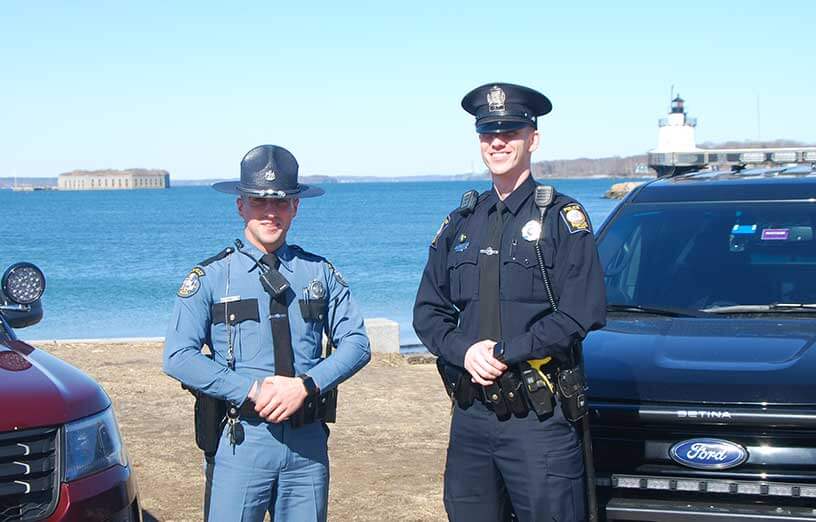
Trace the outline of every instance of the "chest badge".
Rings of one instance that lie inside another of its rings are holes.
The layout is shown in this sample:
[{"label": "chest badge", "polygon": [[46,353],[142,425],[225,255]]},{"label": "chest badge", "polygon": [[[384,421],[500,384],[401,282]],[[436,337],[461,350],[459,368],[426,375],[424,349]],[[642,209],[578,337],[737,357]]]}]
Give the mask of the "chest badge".
[{"label": "chest badge", "polygon": [[541,226],[539,222],[535,220],[530,220],[523,226],[521,232],[522,238],[528,241],[534,241],[538,240],[541,236]]},{"label": "chest badge", "polygon": [[321,281],[317,279],[313,279],[315,280],[310,281],[307,287],[308,298],[312,300],[316,300],[321,299],[325,297],[326,291],[325,287]]}]

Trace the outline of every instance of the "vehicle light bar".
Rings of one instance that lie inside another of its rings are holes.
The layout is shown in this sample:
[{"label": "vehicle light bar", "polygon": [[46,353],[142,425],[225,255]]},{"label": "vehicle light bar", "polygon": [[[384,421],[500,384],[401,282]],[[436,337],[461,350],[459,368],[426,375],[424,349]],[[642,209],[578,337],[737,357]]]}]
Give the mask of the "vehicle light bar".
[{"label": "vehicle light bar", "polygon": [[767,154],[763,152],[744,152],[739,155],[740,161],[743,163],[760,163],[765,162],[767,158]]},{"label": "vehicle light bar", "polygon": [[755,481],[736,481],[716,479],[698,479],[690,478],[620,475],[612,475],[611,484],[613,488],[649,490],[656,490],[702,492],[736,495],[752,495],[803,498],[816,498],[816,484],[774,483]]},{"label": "vehicle light bar", "polygon": [[795,151],[780,151],[778,152],[773,152],[771,155],[771,161],[779,163],[793,163],[797,161],[797,155]]}]

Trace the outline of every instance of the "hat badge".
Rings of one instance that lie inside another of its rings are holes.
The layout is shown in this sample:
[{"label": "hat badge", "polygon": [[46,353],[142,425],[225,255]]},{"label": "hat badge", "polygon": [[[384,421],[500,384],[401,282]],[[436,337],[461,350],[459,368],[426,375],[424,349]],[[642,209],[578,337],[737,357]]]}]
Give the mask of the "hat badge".
[{"label": "hat badge", "polygon": [[274,170],[270,169],[264,175],[264,180],[268,182],[272,182],[276,180],[276,174]]},{"label": "hat badge", "polygon": [[487,99],[489,112],[505,111],[505,107],[506,93],[499,87],[494,85],[487,94]]}]

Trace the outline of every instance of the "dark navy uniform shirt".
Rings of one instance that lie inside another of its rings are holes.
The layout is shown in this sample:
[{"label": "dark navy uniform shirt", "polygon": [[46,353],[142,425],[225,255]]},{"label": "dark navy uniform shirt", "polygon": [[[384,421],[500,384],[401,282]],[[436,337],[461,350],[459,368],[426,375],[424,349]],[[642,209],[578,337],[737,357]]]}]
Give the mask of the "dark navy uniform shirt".
[{"label": "dark navy uniform shirt", "polygon": [[[504,226],[500,252],[500,316],[502,339],[505,343],[504,359],[511,364],[530,359],[551,356],[566,363],[571,342],[605,325],[606,301],[603,275],[592,230],[585,212],[575,200],[558,193],[546,213],[541,248],[544,261],[557,298],[558,311],[553,313],[548,300],[533,241],[528,240],[531,221],[539,221],[540,213],[534,202],[535,181],[529,176],[504,202],[510,214]],[[468,215],[456,210],[446,219],[431,246],[414,306],[414,327],[420,339],[431,352],[450,363],[463,367],[465,353],[472,344],[479,341],[479,264],[486,254],[479,252],[485,248],[489,215],[499,200],[495,189],[481,194],[473,212]],[[529,233],[523,234],[526,225]]]},{"label": "dark navy uniform shirt", "polygon": [[[238,251],[211,262],[194,268],[180,289],[166,337],[164,353],[164,371],[185,384],[210,395],[240,404],[245,400],[253,382],[275,374],[274,344],[269,318],[270,298],[261,285],[254,261]],[[370,347],[362,316],[344,280],[324,258],[306,252],[296,246],[284,243],[275,253],[280,261],[279,271],[288,281],[292,292],[287,300],[295,374],[308,373],[321,391],[328,391],[363,367],[370,360]],[[324,289],[325,314],[321,320],[304,318],[299,303],[311,283],[316,283]],[[322,357],[322,338],[325,327],[324,321],[328,321],[336,349],[327,359]],[[228,336],[232,339],[235,364],[235,370],[227,368]],[[243,250],[259,260],[264,253],[249,243]],[[212,348],[213,358],[208,357],[200,351],[204,343]],[[225,318],[217,314],[235,315],[233,323],[228,329]]]}]

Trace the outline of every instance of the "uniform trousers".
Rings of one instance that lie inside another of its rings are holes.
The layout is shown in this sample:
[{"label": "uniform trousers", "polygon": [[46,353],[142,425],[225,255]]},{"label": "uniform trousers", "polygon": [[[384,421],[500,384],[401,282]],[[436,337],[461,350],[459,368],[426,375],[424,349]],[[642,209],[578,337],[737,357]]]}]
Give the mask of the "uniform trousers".
[{"label": "uniform trousers", "polygon": [[513,512],[519,522],[575,522],[586,520],[583,452],[575,427],[564,418],[559,404],[550,418],[540,422],[532,411],[524,418],[513,417],[501,422],[483,403],[476,401],[469,409],[463,410],[456,405],[452,418],[444,484],[444,503],[450,522],[502,522],[510,520]]},{"label": "uniform trousers", "polygon": [[286,422],[273,424],[256,420],[241,420],[245,433],[245,441],[235,446],[230,445],[228,429],[224,429],[216,454],[206,460],[205,522],[262,522],[267,511],[273,521],[325,522],[327,518],[329,471],[327,442],[328,430],[322,423],[317,422],[294,429]]}]

